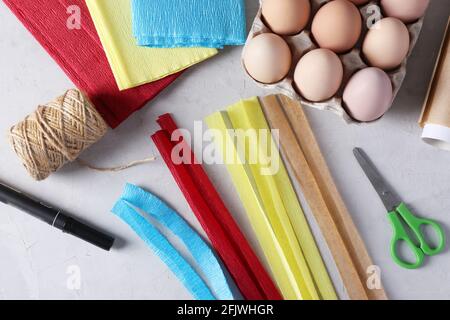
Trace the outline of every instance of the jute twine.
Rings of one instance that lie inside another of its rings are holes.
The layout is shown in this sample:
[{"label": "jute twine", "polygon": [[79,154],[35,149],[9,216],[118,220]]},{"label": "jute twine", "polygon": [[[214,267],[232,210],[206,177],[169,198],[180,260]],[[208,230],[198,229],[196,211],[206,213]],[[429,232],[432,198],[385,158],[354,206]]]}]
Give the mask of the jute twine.
[{"label": "jute twine", "polygon": [[12,127],[9,134],[10,142],[14,150],[31,176],[36,180],[43,180],[66,164],[75,160],[83,151],[103,137],[109,128],[101,116],[82,93],[75,89],[67,91],[64,95],[47,104],[39,106],[35,112],[28,116],[21,122]]}]

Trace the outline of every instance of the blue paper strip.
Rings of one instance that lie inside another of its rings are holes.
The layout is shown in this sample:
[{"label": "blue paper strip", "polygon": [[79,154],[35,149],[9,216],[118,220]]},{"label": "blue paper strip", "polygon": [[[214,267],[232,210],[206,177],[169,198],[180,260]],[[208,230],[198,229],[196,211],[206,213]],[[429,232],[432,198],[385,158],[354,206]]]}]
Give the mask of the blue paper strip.
[{"label": "blue paper strip", "polygon": [[190,47],[198,47],[221,48],[228,45],[244,45],[246,38],[246,28],[245,5],[244,0],[132,0],[133,20],[133,31],[138,45],[159,48]]},{"label": "blue paper strip", "polygon": [[[175,274],[197,300],[233,300],[234,298],[220,264],[213,251],[203,240],[188,224],[184,219],[157,197],[134,185],[127,184],[124,193],[114,207],[112,211],[132,228]],[[152,223],[136,211],[133,207],[140,209],[149,215],[179,238],[190,252],[201,270],[202,276],[197,273],[191,265]]]}]

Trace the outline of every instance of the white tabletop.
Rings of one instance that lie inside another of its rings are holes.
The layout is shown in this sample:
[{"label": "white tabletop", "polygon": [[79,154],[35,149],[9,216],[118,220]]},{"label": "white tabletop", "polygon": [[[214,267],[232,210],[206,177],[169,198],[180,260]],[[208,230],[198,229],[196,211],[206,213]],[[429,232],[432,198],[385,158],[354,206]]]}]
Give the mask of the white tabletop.
[{"label": "white tabletop", "polygon": [[[70,236],[61,233],[11,207],[0,205],[0,299],[191,299],[190,295],[167,268],[128,227],[109,212],[126,182],[137,184],[159,195],[201,231],[198,223],[162,160],[118,173],[97,173],[72,163],[44,182],[34,182],[27,174],[12,151],[5,136],[8,128],[33,111],[38,104],[51,100],[73,85],[59,68],[7,8],[0,1],[0,71],[0,95],[1,99],[0,131],[3,137],[0,141],[0,180],[53,204],[117,236],[116,245],[111,252],[105,252]],[[408,205],[419,215],[439,220],[450,231],[450,153],[436,149],[423,143],[420,138],[421,131],[417,122],[450,9],[448,0],[433,0],[426,19],[422,35],[409,63],[409,71],[403,87],[391,111],[379,122],[362,126],[349,126],[333,114],[308,110],[313,127],[340,191],[376,264],[380,266],[386,291],[392,299],[450,299],[450,252],[428,259],[425,266],[415,271],[402,270],[392,262],[389,253],[391,231],[383,205],[355,161],[352,152],[353,146],[363,147]],[[227,48],[218,56],[191,69],[156,99],[85,153],[82,158],[101,166],[112,166],[158,153],[148,136],[158,129],[154,119],[159,115],[170,111],[182,128],[192,129],[194,122],[241,99],[269,93],[258,88],[243,72],[240,65],[241,48]],[[218,190],[255,247],[260,251],[226,170],[223,166],[205,166]],[[341,283],[320,233],[318,239],[339,293],[345,298]],[[247,0],[249,23],[257,10],[257,0]],[[81,276],[79,284],[74,280],[77,275]]]}]

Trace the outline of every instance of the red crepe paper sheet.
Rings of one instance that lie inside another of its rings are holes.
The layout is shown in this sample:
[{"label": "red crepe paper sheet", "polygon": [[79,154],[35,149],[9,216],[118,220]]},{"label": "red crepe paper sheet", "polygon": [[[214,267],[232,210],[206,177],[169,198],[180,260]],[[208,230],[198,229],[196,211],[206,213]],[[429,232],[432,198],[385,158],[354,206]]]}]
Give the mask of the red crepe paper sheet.
[{"label": "red crepe paper sheet", "polygon": [[[108,124],[114,129],[133,113],[141,108],[175,80],[181,73],[175,74],[155,82],[125,91],[119,91],[112,72],[88,10],[83,0],[3,0],[7,5],[65,72],[78,88],[85,93]],[[71,15],[67,10],[75,6],[80,9],[80,29],[68,28],[68,21]]]},{"label": "red crepe paper sheet", "polygon": [[[219,255],[224,262],[244,297],[249,300],[282,300],[281,295],[241,231],[205,172],[202,166],[195,161],[195,155],[190,151],[191,164],[175,164],[172,160],[172,150],[177,143],[186,143],[182,141],[173,142],[170,137],[174,131],[178,129],[176,124],[169,114],[165,114],[157,120],[162,129],[154,134],[152,138],[160,153],[189,204]],[[189,145],[184,145],[182,150],[190,150]]]}]

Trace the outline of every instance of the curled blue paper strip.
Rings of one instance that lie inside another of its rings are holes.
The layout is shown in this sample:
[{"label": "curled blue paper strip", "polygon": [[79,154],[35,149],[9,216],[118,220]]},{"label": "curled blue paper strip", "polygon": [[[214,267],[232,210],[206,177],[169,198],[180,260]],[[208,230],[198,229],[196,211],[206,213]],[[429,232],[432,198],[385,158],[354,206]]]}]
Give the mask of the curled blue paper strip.
[{"label": "curled blue paper strip", "polygon": [[[223,271],[219,262],[211,248],[204,241],[188,224],[184,219],[157,197],[134,185],[127,184],[121,197],[111,211],[119,217],[133,229],[137,234],[173,272],[197,300],[233,300],[234,298]],[[180,239],[192,255],[202,273],[201,277],[191,265],[155,226],[147,219],[142,216],[135,208],[139,209],[148,214],[162,226],[169,230]]]},{"label": "curled blue paper strip", "polygon": [[159,48],[190,47],[198,47],[221,48],[228,45],[244,45],[246,38],[246,28],[245,5],[244,0],[132,0],[133,30],[138,45]]}]

